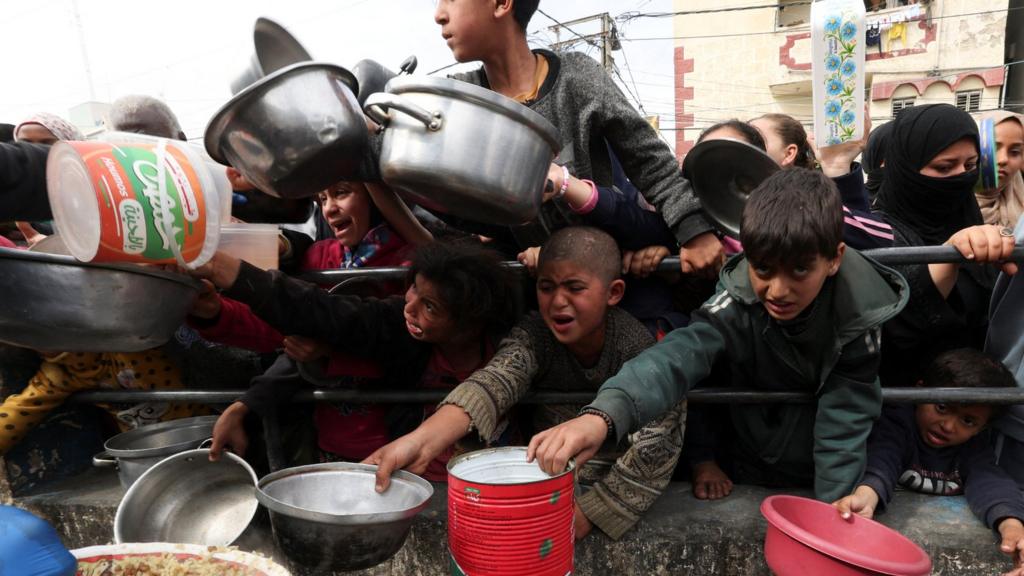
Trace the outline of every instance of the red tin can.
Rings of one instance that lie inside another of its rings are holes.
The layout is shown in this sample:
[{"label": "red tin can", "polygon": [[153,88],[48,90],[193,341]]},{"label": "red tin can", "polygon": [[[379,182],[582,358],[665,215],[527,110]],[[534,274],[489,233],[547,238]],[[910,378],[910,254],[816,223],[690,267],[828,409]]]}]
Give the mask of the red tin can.
[{"label": "red tin can", "polygon": [[550,477],[535,463],[526,462],[526,447],[508,447],[482,450],[465,454],[452,459],[448,464],[448,527],[452,574],[458,576],[566,576],[572,574],[574,554],[574,472],[571,463],[566,472]]}]

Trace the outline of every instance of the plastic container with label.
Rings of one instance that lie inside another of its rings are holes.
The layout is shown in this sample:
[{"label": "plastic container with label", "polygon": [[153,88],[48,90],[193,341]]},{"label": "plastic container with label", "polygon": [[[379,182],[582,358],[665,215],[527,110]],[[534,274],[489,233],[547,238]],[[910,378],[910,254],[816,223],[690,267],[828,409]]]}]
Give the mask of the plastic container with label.
[{"label": "plastic container with label", "polygon": [[819,0],[811,4],[812,59],[812,78],[814,114],[814,134],[816,143],[819,148],[861,139],[863,135],[864,120],[865,72],[865,4],[860,0]]},{"label": "plastic container with label", "polygon": [[188,267],[197,267],[209,260],[217,249],[223,212],[230,202],[230,187],[222,166],[211,164],[192,145],[179,141],[132,134],[126,135],[108,134],[109,141],[59,142],[52,147],[47,164],[48,194],[57,228],[72,255],[84,262],[176,263]]}]

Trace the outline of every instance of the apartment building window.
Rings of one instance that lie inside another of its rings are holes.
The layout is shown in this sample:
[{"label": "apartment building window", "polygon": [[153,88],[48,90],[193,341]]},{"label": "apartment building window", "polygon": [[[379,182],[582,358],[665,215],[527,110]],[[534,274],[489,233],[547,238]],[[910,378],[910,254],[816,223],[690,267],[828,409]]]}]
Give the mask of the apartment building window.
[{"label": "apartment building window", "polygon": [[980,103],[982,94],[982,90],[967,90],[955,92],[956,99],[955,102],[956,107],[968,112],[977,112],[980,108]]},{"label": "apartment building window", "polygon": [[891,104],[891,114],[894,119],[905,109],[914,106],[915,98],[910,97],[908,98],[893,98]]}]

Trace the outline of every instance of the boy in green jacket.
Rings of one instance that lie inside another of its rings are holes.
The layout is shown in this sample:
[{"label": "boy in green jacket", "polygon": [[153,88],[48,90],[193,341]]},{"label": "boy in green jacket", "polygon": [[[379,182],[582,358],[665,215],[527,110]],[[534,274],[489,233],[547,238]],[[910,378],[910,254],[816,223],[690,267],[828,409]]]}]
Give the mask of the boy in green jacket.
[{"label": "boy in green jacket", "polygon": [[881,324],[898,314],[908,300],[908,285],[898,274],[863,257],[842,243],[843,216],[840,196],[831,181],[816,171],[796,169],[773,174],[752,193],[743,211],[740,239],[747,252],[730,260],[723,269],[716,294],[694,314],[690,326],[676,330],[658,344],[638,355],[603,385],[593,403],[574,419],[535,435],[527,453],[549,471],[563,470],[570,457],[582,462],[591,457],[609,436],[618,440],[672,406],[716,367],[728,369],[728,386],[773,391],[813,391],[818,401],[811,405],[776,404],[731,406],[731,418],[736,437],[733,447],[737,481],[774,485],[814,484],[816,498],[829,502],[850,493],[866,468],[866,440],[882,406],[878,372]]}]

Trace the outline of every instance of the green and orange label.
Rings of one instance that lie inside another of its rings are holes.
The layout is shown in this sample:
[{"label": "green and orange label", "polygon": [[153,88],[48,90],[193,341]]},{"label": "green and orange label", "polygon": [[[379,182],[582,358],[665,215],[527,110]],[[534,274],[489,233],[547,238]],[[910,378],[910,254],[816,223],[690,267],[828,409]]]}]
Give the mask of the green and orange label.
[{"label": "green and orange label", "polygon": [[72,142],[83,160],[98,201],[101,231],[96,261],[123,261],[161,263],[176,262],[173,242],[186,262],[194,261],[203,249],[207,229],[204,192],[197,173],[184,154],[173,146],[138,144],[118,145],[101,142]]}]

